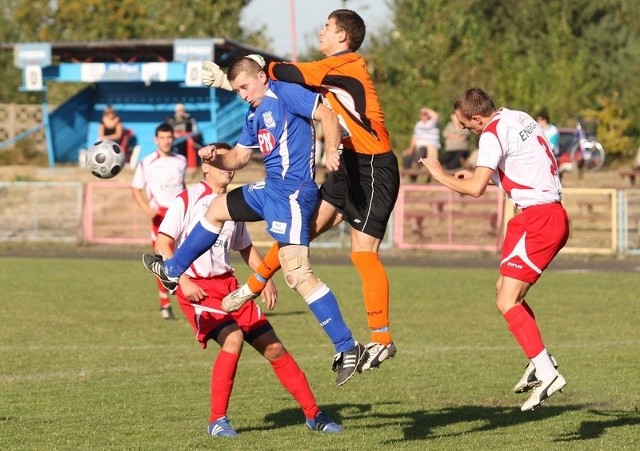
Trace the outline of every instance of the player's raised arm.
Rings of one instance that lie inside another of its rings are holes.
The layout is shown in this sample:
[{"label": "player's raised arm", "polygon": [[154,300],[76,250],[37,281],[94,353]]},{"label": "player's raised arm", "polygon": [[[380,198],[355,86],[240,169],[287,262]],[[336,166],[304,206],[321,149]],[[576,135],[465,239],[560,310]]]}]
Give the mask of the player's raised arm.
[{"label": "player's raised arm", "polygon": [[467,171],[461,171],[453,175],[445,172],[437,159],[433,157],[428,157],[419,160],[429,171],[436,180],[456,192],[478,198],[484,194],[488,185],[490,184],[491,176],[494,170],[484,167],[477,167],[473,172]]},{"label": "player's raised arm", "polygon": [[231,152],[226,152],[223,154],[219,154],[216,152],[216,148],[214,144],[203,147],[198,150],[198,155],[205,161],[215,167],[222,170],[234,171],[242,168],[250,162],[253,150],[252,148],[241,146],[235,146]]},{"label": "player's raised arm", "polygon": [[296,64],[284,62],[271,62],[268,67],[268,74],[271,79],[285,81],[302,85],[307,84],[305,80],[304,75],[300,70]]}]

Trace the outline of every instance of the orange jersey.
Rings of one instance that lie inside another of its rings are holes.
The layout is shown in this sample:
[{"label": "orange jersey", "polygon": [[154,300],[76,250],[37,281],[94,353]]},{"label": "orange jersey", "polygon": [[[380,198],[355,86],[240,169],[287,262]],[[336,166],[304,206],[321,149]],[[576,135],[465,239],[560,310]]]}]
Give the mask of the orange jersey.
[{"label": "orange jersey", "polygon": [[385,125],[385,119],[372,81],[362,57],[353,51],[332,56],[319,61],[306,63],[271,63],[268,68],[269,78],[305,85],[321,93],[337,116],[343,129],[341,141],[344,147],[362,154],[383,154],[391,151],[389,135]]}]

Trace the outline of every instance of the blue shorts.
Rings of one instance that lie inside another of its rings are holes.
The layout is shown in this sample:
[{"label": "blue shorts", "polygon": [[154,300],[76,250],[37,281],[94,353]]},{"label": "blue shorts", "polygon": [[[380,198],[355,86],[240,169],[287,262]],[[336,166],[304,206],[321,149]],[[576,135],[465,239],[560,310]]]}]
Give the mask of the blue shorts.
[{"label": "blue shorts", "polygon": [[320,200],[320,191],[315,182],[302,182],[294,184],[287,184],[283,182],[266,182],[262,181],[243,186],[242,191],[244,202],[261,218],[267,223],[266,231],[278,242],[288,244],[297,244],[309,246],[310,242],[310,224]]}]

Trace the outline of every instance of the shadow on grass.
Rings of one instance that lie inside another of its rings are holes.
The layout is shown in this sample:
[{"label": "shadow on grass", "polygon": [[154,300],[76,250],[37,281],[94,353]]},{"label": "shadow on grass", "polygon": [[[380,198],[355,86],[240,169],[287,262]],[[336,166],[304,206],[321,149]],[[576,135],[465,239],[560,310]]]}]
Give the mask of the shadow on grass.
[{"label": "shadow on grass", "polygon": [[582,440],[596,439],[602,437],[607,429],[620,427],[640,425],[640,412],[636,411],[610,411],[588,410],[591,415],[602,417],[595,420],[586,420],[581,422],[579,428],[574,433],[568,434],[554,441],[557,442],[568,442]]},{"label": "shadow on grass", "polygon": [[[334,404],[320,407],[340,425],[346,417],[351,420],[366,419],[368,428],[402,427],[403,437],[397,440],[382,440],[379,445],[391,445],[415,441],[438,439],[461,436],[476,432],[491,431],[552,418],[574,411],[586,412],[600,419],[584,420],[579,423],[575,432],[564,434],[553,442],[568,442],[600,438],[610,428],[640,425],[640,413],[636,411],[611,411],[587,410],[585,405],[546,406],[529,412],[522,412],[516,407],[470,405],[434,410],[401,412],[389,414],[379,412],[381,404],[376,404],[375,409],[379,413],[372,413],[373,408],[372,404]],[[285,409],[265,416],[266,426],[255,428],[248,428],[244,430],[270,430],[276,427],[296,426],[302,423],[300,409]],[[447,432],[442,428],[455,428],[456,432]],[[399,403],[384,403],[399,406]]]}]

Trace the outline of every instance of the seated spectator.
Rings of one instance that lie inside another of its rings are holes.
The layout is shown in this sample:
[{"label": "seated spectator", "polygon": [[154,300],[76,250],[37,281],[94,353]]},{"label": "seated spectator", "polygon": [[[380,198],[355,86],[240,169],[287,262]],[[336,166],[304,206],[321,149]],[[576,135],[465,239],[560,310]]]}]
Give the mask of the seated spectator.
[{"label": "seated spectator", "polygon": [[462,127],[455,114],[452,114],[450,120],[445,127],[443,132],[445,144],[445,151],[441,158],[441,162],[444,168],[448,170],[453,170],[463,168],[470,152],[469,150],[470,132]]},{"label": "seated spectator", "polygon": [[199,132],[196,120],[191,114],[187,112],[184,104],[179,103],[175,105],[174,115],[168,118],[165,122],[171,125],[174,131],[174,137],[177,139],[175,143],[178,153],[184,156],[188,159],[188,166],[192,168],[196,167],[200,161],[197,155],[197,150],[202,144],[202,138]]},{"label": "seated spectator", "polygon": [[196,119],[191,114],[187,112],[184,104],[179,103],[175,105],[175,113],[166,122],[170,124],[173,127],[175,136],[181,136],[190,133],[194,135],[198,133],[198,129]]},{"label": "seated spectator", "polygon": [[[403,153],[403,169],[416,169],[420,167],[419,160],[426,157],[433,157],[437,159],[440,147],[440,132],[438,120],[439,116],[435,111],[424,106],[420,111],[419,121],[415,125],[411,141],[409,146]],[[413,175],[409,179],[416,182],[417,176]]]},{"label": "seated spectator", "polygon": [[109,105],[107,105],[104,110],[98,131],[98,141],[110,140],[120,144],[124,133],[124,128],[122,122],[114,109]]}]

